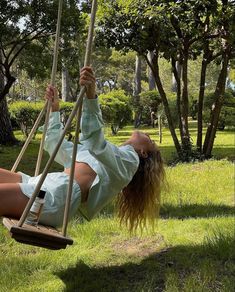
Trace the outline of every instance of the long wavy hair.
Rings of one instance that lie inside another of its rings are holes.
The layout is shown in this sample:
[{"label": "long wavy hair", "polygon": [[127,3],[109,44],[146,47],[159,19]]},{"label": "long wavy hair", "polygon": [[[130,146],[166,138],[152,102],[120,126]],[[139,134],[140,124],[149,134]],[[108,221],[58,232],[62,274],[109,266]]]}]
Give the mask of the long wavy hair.
[{"label": "long wavy hair", "polygon": [[154,150],[148,153],[147,158],[143,158],[140,154],[139,157],[140,161],[138,169],[130,183],[126,186],[118,196],[117,201],[118,217],[120,218],[120,222],[125,224],[128,228],[131,233],[140,227],[141,231],[146,227],[147,222],[150,223],[153,230],[155,225],[156,220],[159,216],[160,208],[160,199],[161,189],[164,183],[165,176],[164,165],[162,157],[160,151],[155,144]]}]

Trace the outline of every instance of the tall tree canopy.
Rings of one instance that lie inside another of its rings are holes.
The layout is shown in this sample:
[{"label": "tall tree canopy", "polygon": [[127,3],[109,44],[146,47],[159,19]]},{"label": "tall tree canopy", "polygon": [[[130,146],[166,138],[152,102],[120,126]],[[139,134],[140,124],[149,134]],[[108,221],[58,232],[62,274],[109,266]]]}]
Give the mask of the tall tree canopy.
[{"label": "tall tree canopy", "polygon": [[[148,0],[137,1],[129,0],[120,0],[112,1],[102,0],[100,11],[99,34],[100,43],[105,46],[109,46],[124,50],[134,50],[144,56],[153,72],[158,90],[160,94],[167,118],[172,137],[179,155],[187,160],[192,155],[191,140],[188,124],[189,106],[188,79],[188,64],[190,59],[195,60],[203,55],[202,61],[201,80],[199,96],[198,100],[200,105],[198,120],[198,150],[208,156],[210,156],[214,139],[214,131],[217,127],[219,113],[222,105],[222,98],[225,87],[226,75],[228,64],[234,55],[234,5],[233,1],[220,1],[212,0],[208,1],[202,0],[196,1],[192,0],[188,1],[166,1],[160,0],[156,1]],[[207,65],[214,60],[222,65],[214,95],[216,112],[212,113],[210,124],[207,131],[210,143],[205,139],[203,150],[201,145],[202,129],[202,110],[204,91],[206,84],[206,77]],[[175,131],[171,112],[169,108],[167,96],[159,72],[159,58],[165,58],[171,62],[173,71],[177,84],[177,108],[179,119],[179,125],[181,141],[179,141]],[[147,59],[147,54],[149,51],[153,52],[152,60]],[[176,65],[177,61],[180,65],[181,70],[179,71]]]},{"label": "tall tree canopy", "polygon": [[[14,71],[14,65],[18,60],[18,66],[26,69],[31,77],[37,76],[45,77],[49,75],[52,62],[52,46],[53,42],[50,36],[53,36],[55,32],[57,17],[58,1],[48,1],[44,0],[40,1],[33,0],[23,1],[10,1],[0,0],[1,11],[0,18],[0,114],[0,129],[4,128],[4,132],[0,130],[0,142],[2,144],[14,141],[14,138],[11,127],[5,98],[15,80]],[[77,40],[79,33],[84,31],[84,27],[86,24],[86,20],[81,12],[81,8],[78,1],[68,0],[70,1],[63,1],[63,11],[61,29],[61,33],[63,37],[64,60],[66,64],[78,63],[73,60],[80,55],[74,45],[75,40]]]}]

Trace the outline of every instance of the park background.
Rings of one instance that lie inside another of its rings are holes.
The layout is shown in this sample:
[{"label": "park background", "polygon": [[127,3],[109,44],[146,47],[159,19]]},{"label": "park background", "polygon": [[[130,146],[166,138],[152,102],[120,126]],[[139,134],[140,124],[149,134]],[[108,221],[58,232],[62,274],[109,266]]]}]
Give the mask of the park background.
[{"label": "park background", "polygon": [[[106,125],[104,130],[108,140],[119,145],[137,128],[146,131],[159,146],[165,161],[169,188],[163,190],[161,216],[157,230],[140,232],[130,236],[125,228],[119,226],[115,213],[115,202],[108,206],[93,222],[86,222],[79,217],[72,221],[69,228],[69,234],[75,241],[74,245],[62,251],[53,252],[16,243],[10,239],[5,229],[0,224],[0,291],[234,291],[235,276],[234,233],[234,95],[235,71],[234,67],[235,15],[234,1],[121,1],[109,1],[101,0],[97,14],[95,43],[91,62],[97,76],[97,91]],[[52,63],[53,44],[58,1],[0,1],[1,12],[0,30],[0,167],[10,170],[34,122],[42,107],[45,88],[49,81]],[[63,1],[63,11],[58,72],[56,81],[61,100],[62,123],[66,121],[79,91],[78,77],[83,63],[91,1]],[[19,169],[31,175],[34,171],[41,134],[39,131],[30,144]],[[73,125],[66,136],[73,140],[74,131]],[[51,171],[62,170],[55,162]],[[42,163],[43,168],[48,157],[45,153]]]}]

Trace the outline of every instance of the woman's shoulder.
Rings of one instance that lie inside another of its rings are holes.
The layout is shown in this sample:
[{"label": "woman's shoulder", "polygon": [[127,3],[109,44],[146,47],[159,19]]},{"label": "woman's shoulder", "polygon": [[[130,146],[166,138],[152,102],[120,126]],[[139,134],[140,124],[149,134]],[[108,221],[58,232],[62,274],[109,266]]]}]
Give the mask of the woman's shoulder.
[{"label": "woman's shoulder", "polygon": [[122,154],[124,158],[128,159],[133,160],[138,163],[139,163],[139,157],[137,153],[132,145],[126,144],[128,145],[122,145],[118,147],[118,148]]}]

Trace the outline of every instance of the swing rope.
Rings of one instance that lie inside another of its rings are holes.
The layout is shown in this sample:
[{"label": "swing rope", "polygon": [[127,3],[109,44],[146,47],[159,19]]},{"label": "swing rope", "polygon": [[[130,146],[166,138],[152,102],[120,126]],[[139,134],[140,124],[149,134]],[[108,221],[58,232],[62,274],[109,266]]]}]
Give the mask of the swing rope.
[{"label": "swing rope", "polygon": [[[39,175],[43,151],[45,139],[48,126],[50,110],[51,108],[51,102],[47,101],[44,106],[39,115],[29,134],[29,135],[24,144],[11,170],[11,172],[15,172],[23,156],[37,129],[46,111],[45,123],[39,150],[38,155],[35,171],[35,176]],[[55,85],[55,81],[57,69],[58,59],[59,44],[60,34],[61,21],[62,11],[62,6],[63,0],[59,0],[58,10],[57,21],[56,30],[55,41],[54,46],[53,61],[51,76],[51,85],[53,86]]]},{"label": "swing rope", "polygon": [[[62,4],[63,0],[59,0],[58,12],[56,30],[55,42],[54,46],[53,61],[51,76],[51,81],[50,85],[55,86],[55,81],[57,69],[58,59],[59,46],[60,36],[61,19],[62,11]],[[35,172],[35,176],[38,176],[40,172],[40,168],[42,159],[44,146],[46,134],[48,128],[50,111],[51,111],[51,101],[47,101],[46,114],[44,127],[39,150],[36,167]]]},{"label": "swing rope", "polygon": [[[62,233],[63,236],[66,236],[68,221],[70,204],[71,202],[72,191],[74,179],[74,175],[76,159],[77,151],[77,146],[79,142],[79,134],[81,119],[82,110],[83,98],[84,94],[79,98],[81,99],[77,113],[76,128],[75,132],[74,147],[73,145],[72,161],[70,171],[70,176],[68,190],[66,200],[64,216],[63,222]],[[93,41],[95,22],[95,17],[97,9],[97,1],[93,0],[92,6],[90,23],[88,35],[88,39],[87,44],[85,57],[84,66],[89,66],[91,62],[91,58]]]},{"label": "swing rope", "polygon": [[[79,131],[80,125],[82,105],[83,98],[85,94],[86,90],[85,86],[82,86],[77,100],[71,113],[68,119],[60,138],[45,167],[36,186],[35,190],[27,204],[20,219],[17,226],[20,227],[22,226],[27,217],[31,207],[36,198],[47,175],[50,167],[54,160],[58,151],[71,124],[71,123],[77,113],[77,120],[76,129],[75,140],[72,158],[72,163],[70,175],[70,179],[67,196],[65,208],[65,212],[63,226],[63,236],[66,236],[66,232],[67,228],[69,211],[72,189],[74,170],[76,159],[76,155]],[[91,19],[87,43],[85,59],[85,66],[90,65],[91,56],[94,30],[95,18],[97,7],[97,0],[93,0],[92,4]]]}]

